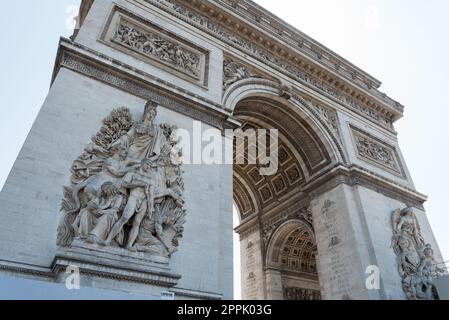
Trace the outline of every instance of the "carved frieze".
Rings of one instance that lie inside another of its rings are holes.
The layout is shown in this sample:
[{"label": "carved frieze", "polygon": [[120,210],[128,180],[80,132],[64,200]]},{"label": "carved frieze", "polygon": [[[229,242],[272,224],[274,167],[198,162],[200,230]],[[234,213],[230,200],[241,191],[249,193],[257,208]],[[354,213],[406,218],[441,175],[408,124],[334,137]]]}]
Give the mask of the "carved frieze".
[{"label": "carved frieze", "polygon": [[369,134],[351,126],[351,129],[358,157],[368,162],[379,166],[388,171],[398,175],[404,175],[396,149],[392,146]]},{"label": "carved frieze", "polygon": [[438,298],[436,290],[433,283],[433,279],[445,273],[444,269],[439,268],[439,264],[435,259],[433,255],[433,250],[430,244],[426,244],[421,232],[420,226],[416,216],[412,208],[407,207],[403,209],[398,209],[393,212],[392,217],[393,235],[392,246],[397,256],[398,272],[402,279],[402,287],[408,299],[413,300],[432,300]]},{"label": "carved frieze", "polygon": [[71,184],[65,188],[61,208],[63,214],[58,230],[57,244],[61,247],[70,247],[75,240],[87,247],[94,245],[115,250],[121,248],[128,252],[142,252],[147,255],[168,258],[176,251],[183,233],[186,214],[183,197],[184,184],[182,176],[181,164],[177,162],[176,155],[180,155],[174,133],[175,128],[167,124],[158,125],[154,123],[157,105],[150,101],[146,106],[143,120],[134,123],[129,109],[125,107],[113,110],[105,120],[99,132],[93,136],[92,141],[85,149],[83,154],[74,161],[71,170]]},{"label": "carved frieze", "polygon": [[313,229],[313,221],[312,214],[310,208],[303,208],[297,211],[296,211],[291,214],[284,215],[280,215],[266,223],[262,230],[263,243],[266,249],[273,234],[276,229],[283,223],[289,220],[296,219],[302,220],[308,224],[311,229]]},{"label": "carved frieze", "polygon": [[284,300],[321,300],[321,295],[320,291],[316,290],[307,289],[296,287],[290,287],[284,286],[283,291]]},{"label": "carved frieze", "polygon": [[208,52],[202,49],[172,33],[119,7],[115,7],[108,26],[103,34],[102,39],[105,43],[119,50],[121,50],[152,63],[187,80],[192,81],[203,86],[207,86]]}]

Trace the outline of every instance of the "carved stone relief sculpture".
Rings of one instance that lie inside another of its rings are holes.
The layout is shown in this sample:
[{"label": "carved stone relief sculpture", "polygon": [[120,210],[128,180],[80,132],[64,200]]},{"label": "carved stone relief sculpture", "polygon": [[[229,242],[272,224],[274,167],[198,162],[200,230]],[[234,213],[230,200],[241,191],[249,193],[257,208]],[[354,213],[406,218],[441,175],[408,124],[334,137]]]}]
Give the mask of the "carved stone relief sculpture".
[{"label": "carved stone relief sculpture", "polygon": [[370,162],[387,170],[397,175],[403,176],[404,174],[403,170],[401,165],[395,148],[366,133],[361,131],[357,128],[351,127],[357,151],[358,156],[362,159],[366,161]]},{"label": "carved stone relief sculpture", "polygon": [[179,153],[177,146],[178,141],[174,137],[175,127],[165,124],[157,126],[154,122],[158,108],[152,101],[146,104],[143,121],[134,123],[129,109],[125,108],[116,109],[103,121],[103,125],[79,158],[75,160],[71,169],[71,185],[65,188],[61,208],[63,215],[58,230],[57,244],[62,247],[69,247],[76,238],[86,244],[94,244],[106,247],[119,247],[132,252],[143,252],[168,258],[176,251],[183,233],[186,214],[183,197],[184,186],[180,164],[176,160]]},{"label": "carved stone relief sculpture", "polygon": [[246,66],[242,65],[231,59],[225,59],[223,66],[224,70],[223,85],[223,92],[233,84],[241,80],[251,78],[261,78],[261,76],[250,71]]},{"label": "carved stone relief sculpture", "polygon": [[116,6],[115,5],[109,22],[101,37],[101,41],[114,48],[132,55],[137,58],[143,60],[160,67],[165,71],[173,73],[186,80],[207,87],[208,83],[208,68],[209,52],[205,49],[197,46],[190,41],[182,38],[168,30],[166,30],[150,21],[135,15],[122,7]]},{"label": "carved stone relief sculpture", "polygon": [[183,71],[195,77],[199,77],[200,71],[200,57],[196,54],[171,41],[166,40],[156,33],[140,30],[123,19],[118,26],[115,36],[113,39],[123,45],[129,46],[133,49],[162,61],[170,63]]},{"label": "carved stone relief sculpture", "polygon": [[407,207],[402,210],[398,209],[394,211],[392,217],[393,231],[394,233],[392,246],[397,256],[398,271],[402,279],[402,287],[408,299],[415,300],[432,300],[438,297],[432,280],[439,275],[444,274],[444,270],[439,268],[433,256],[433,251],[430,244],[425,244],[416,216],[412,208]]}]

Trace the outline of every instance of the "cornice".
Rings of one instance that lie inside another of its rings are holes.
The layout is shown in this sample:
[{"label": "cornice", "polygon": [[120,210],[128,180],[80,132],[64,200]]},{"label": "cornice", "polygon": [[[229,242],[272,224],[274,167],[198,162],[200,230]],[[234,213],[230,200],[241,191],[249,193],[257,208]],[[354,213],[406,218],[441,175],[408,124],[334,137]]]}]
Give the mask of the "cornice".
[{"label": "cornice", "polygon": [[[274,28],[270,23],[271,31],[261,30],[261,23],[254,23],[249,17],[250,6],[244,16],[240,11],[243,3],[248,4],[253,2],[239,1],[237,7],[230,6],[228,0],[209,1],[205,0],[186,0],[182,1],[168,0],[144,0],[158,7],[207,32],[246,53],[245,47],[250,46],[268,53],[275,58],[278,65],[283,66],[284,72],[291,68],[292,73],[305,73],[322,86],[326,86],[330,92],[334,91],[339,93],[341,103],[357,104],[386,115],[393,122],[402,117],[403,106],[376,89],[376,81],[364,81],[369,78],[367,74],[362,82],[360,77],[363,72],[342,58],[285,23],[278,19],[282,32],[281,34],[273,32]],[[237,41],[225,41],[221,31],[212,32],[211,29],[223,28],[229,31],[237,38],[245,39],[246,43],[239,45]],[[189,14],[182,7],[184,6],[192,10],[211,22],[205,22],[202,26],[188,18]],[[267,17],[271,14],[264,10]],[[217,26],[210,25],[215,22]]]},{"label": "cornice", "polygon": [[132,67],[110,57],[90,49],[66,38],[61,38],[53,74],[52,83],[55,79],[60,69],[65,68],[107,84],[146,100],[152,100],[157,102],[162,106],[172,110],[186,115],[220,129],[234,128],[239,126],[239,122],[233,118],[230,111],[225,110],[218,104],[154,76]]}]

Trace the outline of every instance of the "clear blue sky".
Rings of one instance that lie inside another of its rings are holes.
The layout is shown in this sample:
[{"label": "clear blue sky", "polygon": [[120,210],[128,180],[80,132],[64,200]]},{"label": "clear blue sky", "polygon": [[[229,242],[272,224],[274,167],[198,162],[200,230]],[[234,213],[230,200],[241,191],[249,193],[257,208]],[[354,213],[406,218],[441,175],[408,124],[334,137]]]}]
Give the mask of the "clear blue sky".
[{"label": "clear blue sky", "polygon": [[[288,22],[371,74],[383,82],[382,90],[406,106],[405,117],[396,124],[399,135],[400,144],[418,191],[429,195],[429,200],[426,204],[427,214],[444,256],[449,260],[449,241],[447,204],[449,175],[447,167],[449,156],[449,136],[446,123],[449,118],[449,108],[446,95],[449,91],[447,76],[449,72],[449,0],[382,0],[372,1],[350,0],[285,0],[281,1],[257,0],[257,2]],[[65,26],[69,16],[67,8],[79,5],[79,0],[23,0],[4,2],[0,14],[0,36],[2,40],[0,88],[1,103],[0,108],[0,188],[2,187],[48,91],[59,37],[71,35],[72,31]],[[11,283],[0,281],[0,299],[2,290]]]}]

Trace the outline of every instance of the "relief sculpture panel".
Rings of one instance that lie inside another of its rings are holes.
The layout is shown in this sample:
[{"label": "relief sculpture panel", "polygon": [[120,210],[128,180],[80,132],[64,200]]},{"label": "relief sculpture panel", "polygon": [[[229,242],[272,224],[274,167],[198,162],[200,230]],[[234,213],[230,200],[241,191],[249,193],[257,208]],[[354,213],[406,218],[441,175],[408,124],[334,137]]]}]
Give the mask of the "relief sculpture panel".
[{"label": "relief sculpture panel", "polygon": [[75,160],[71,169],[71,185],[64,188],[64,196],[61,207],[62,217],[58,230],[57,244],[61,247],[69,247],[76,240],[87,245],[92,244],[107,248],[114,247],[133,252],[143,252],[147,254],[168,258],[177,250],[186,218],[183,196],[184,184],[182,175],[181,164],[177,161],[181,155],[177,147],[178,142],[175,136],[176,127],[166,124],[158,125],[154,124],[157,106],[152,102],[148,102],[145,109],[143,120],[134,123],[130,111],[125,107],[113,110],[109,116],[103,121],[103,125],[79,158]]},{"label": "relief sculpture panel", "polygon": [[144,19],[134,15],[119,7],[115,7],[108,26],[104,32],[101,40],[108,45],[151,63],[186,80],[199,84],[200,86],[207,87],[208,83],[208,72],[209,52],[178,36]]}]

